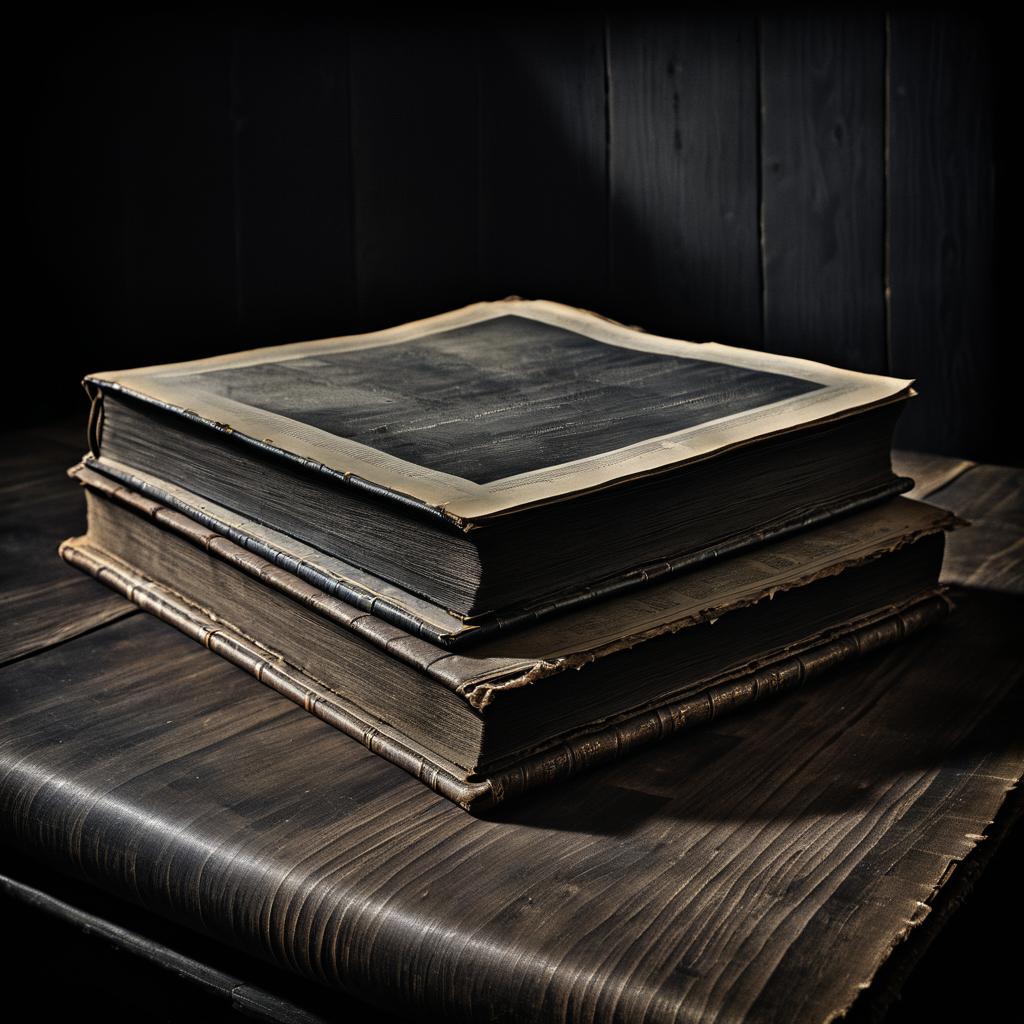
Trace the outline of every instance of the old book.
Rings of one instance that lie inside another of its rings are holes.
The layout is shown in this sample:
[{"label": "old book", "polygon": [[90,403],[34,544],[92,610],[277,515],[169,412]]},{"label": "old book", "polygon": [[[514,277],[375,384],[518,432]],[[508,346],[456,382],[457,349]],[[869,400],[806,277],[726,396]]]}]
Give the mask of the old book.
[{"label": "old book", "polygon": [[329,595],[171,509],[82,467],[75,472],[87,490],[89,533],[62,546],[63,557],[343,730],[468,809],[479,809],[569,775],[747,701],[804,681],[836,663],[888,643],[944,615],[946,604],[936,583],[950,514],[901,498],[619,596],[484,642],[465,653],[448,652]]},{"label": "old book", "polygon": [[146,473],[390,582],[467,621],[530,620],[538,609],[572,607],[893,496],[911,485],[890,470],[891,434],[911,383],[764,353],[655,337],[555,303],[509,300],[480,305],[378,333],[276,347],[179,364],[91,375],[85,383],[95,398],[90,431],[93,466],[115,480]]}]

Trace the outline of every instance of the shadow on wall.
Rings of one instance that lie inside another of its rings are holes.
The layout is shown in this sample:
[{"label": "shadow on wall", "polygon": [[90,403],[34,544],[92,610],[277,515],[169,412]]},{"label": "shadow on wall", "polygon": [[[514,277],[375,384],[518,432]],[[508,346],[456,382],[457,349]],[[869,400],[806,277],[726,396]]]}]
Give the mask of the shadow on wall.
[{"label": "shadow on wall", "polygon": [[[79,377],[92,369],[184,359],[244,347],[373,329],[504,294],[554,298],[674,336],[725,341],[920,378],[925,397],[908,411],[902,443],[986,458],[1000,457],[992,401],[996,362],[991,325],[991,194],[974,188],[992,155],[981,61],[988,35],[977,28],[974,41],[947,18],[895,23],[881,14],[816,18],[679,15],[613,17],[576,13],[534,19],[345,21],[326,17],[155,15],[81,22],[41,34],[39,92],[23,112],[28,174],[27,244],[22,289],[30,365],[49,382],[44,395],[14,395],[13,414],[41,418],[77,406]],[[927,217],[906,181],[924,181]],[[885,133],[893,133],[886,178]]]}]

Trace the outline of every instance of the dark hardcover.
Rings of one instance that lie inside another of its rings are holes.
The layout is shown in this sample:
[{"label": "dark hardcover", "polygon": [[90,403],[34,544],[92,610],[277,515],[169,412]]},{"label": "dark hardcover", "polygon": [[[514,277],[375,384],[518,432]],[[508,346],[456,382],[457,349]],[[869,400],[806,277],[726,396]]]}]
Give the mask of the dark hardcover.
[{"label": "dark hardcover", "polygon": [[120,506],[166,536],[159,544],[170,560],[156,580],[128,562],[132,547],[118,557],[99,544],[91,521],[90,536],[63,544],[61,556],[333,724],[468,809],[480,809],[577,772],[735,706],[812,678],[830,665],[897,639],[944,614],[946,604],[934,587],[899,593],[851,619],[800,633],[799,640],[736,664],[724,659],[719,670],[676,682],[641,704],[628,692],[614,714],[607,705],[596,720],[550,738],[541,732],[533,749],[469,767],[411,737],[398,701],[386,720],[352,699],[353,682],[312,673],[301,644],[286,658],[279,649],[284,640],[268,626],[236,627],[234,609],[188,599],[188,584],[175,576],[172,543],[183,543],[206,553],[212,570],[243,575],[306,609],[335,630],[338,644],[348,635],[364,646],[355,663],[356,673],[374,679],[393,661],[405,666],[414,687],[426,688],[428,708],[455,701],[471,716],[495,720],[507,703],[536,695],[542,680],[550,693],[574,692],[568,684],[600,679],[596,667],[616,662],[624,687],[646,644],[690,630],[714,630],[717,621],[754,605],[770,609],[772,599],[881,560],[951,526],[949,514],[903,499],[650,587],[646,591],[582,609],[488,643],[469,654],[450,653],[346,603],[156,502],[93,474],[84,481],[99,502]]},{"label": "dark hardcover", "polygon": [[580,590],[569,590],[538,603],[503,610],[500,614],[468,617],[456,613],[273,528],[145,472],[107,460],[87,459],[69,473],[82,483],[104,493],[133,492],[145,496],[303,580],[314,587],[430,643],[451,650],[460,650],[503,633],[521,629],[596,601],[620,596],[719,558],[829,522],[842,514],[869,507],[893,495],[890,487],[835,505],[825,505],[790,519],[761,524],[757,531],[719,542],[715,546],[644,566]]},{"label": "dark hardcover", "polygon": [[[910,487],[888,467],[888,438],[911,383],[723,345],[661,339],[555,303],[515,300],[476,306],[375,334],[288,345],[173,365],[94,374],[85,383],[95,398],[90,434],[94,468],[126,482],[142,474],[194,491],[193,514],[208,499],[417,594],[466,621],[530,621],[547,608],[576,605],[882,499]],[[775,460],[771,472],[746,452],[761,448]],[[272,546],[254,530],[250,539],[273,559]],[[673,474],[689,470],[685,486]],[[802,464],[796,448],[808,443]]]},{"label": "dark hardcover", "polygon": [[[105,495],[135,493],[151,499],[167,509],[181,514],[200,527],[217,534],[330,595],[436,645],[452,649],[527,620],[524,614],[514,620],[505,617],[469,622],[465,618],[370,573],[273,528],[145,472],[105,460],[100,474],[95,460],[88,458],[70,470],[69,476]],[[533,618],[560,610],[558,606],[534,611]]]}]

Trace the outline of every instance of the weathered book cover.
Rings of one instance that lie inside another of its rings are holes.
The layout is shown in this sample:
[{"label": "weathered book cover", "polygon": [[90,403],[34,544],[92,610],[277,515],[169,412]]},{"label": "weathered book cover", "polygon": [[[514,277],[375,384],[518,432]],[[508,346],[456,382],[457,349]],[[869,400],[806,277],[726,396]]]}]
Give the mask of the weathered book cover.
[{"label": "weathered book cover", "polygon": [[849,371],[806,360],[721,345],[660,338],[554,302],[507,300],[486,303],[372,334],[283,345],[176,364],[91,374],[85,384],[95,391],[118,392],[277,455],[378,497],[413,505],[462,525],[705,457],[777,433],[893,399],[909,389],[911,381]]},{"label": "weathered book cover", "polygon": [[820,506],[813,512],[762,524],[756,532],[735,536],[714,545],[616,575],[581,589],[570,588],[536,603],[526,603],[491,614],[467,616],[454,611],[273,527],[154,475],[107,458],[99,461],[87,457],[70,475],[91,486],[116,490],[118,484],[149,498],[297,576],[316,587],[438,646],[457,651],[502,633],[518,630],[598,600],[614,598],[685,570],[818,525],[893,496],[893,490],[865,495],[860,500]]},{"label": "weathered book cover", "polygon": [[145,472],[105,459],[102,474],[95,471],[92,459],[70,469],[69,474],[84,485],[108,494],[123,492],[140,494],[175,512],[294,575],[318,589],[407,632],[442,647],[456,649],[504,629],[562,610],[552,604],[515,618],[505,617],[471,621],[362,569],[240,513]]},{"label": "weathered book cover", "polygon": [[296,566],[314,582],[435,643],[454,647],[660,578],[891,497],[911,485],[891,472],[888,443],[910,383],[727,346],[660,339],[554,303],[508,301],[477,306],[372,335],[290,345],[181,364],[92,375],[91,467],[195,519],[277,564]]},{"label": "weathered book cover", "polygon": [[[710,629],[722,617],[872,561],[950,527],[952,516],[904,498],[745,555],[673,578],[640,592],[591,606],[482,645],[469,655],[446,652],[332,596],[160,504],[101,478],[85,481],[103,500],[121,504],[176,539],[203,550],[216,564],[254,579],[337,627],[339,640],[347,633],[415,670],[437,698],[456,699],[484,719],[512,693],[570,672],[574,680],[608,657],[682,630]],[[303,652],[286,658],[277,648],[282,639],[234,626],[233,608],[201,605],[179,591],[172,564],[155,580],[85,537],[62,545],[63,557],[380,753],[464,807],[477,810],[565,777],[735,706],[809,679],[835,663],[856,656],[924,626],[944,613],[947,605],[935,586],[883,602],[869,612],[770,652],[697,679],[689,679],[637,707],[626,700],[621,710],[536,745],[522,756],[495,762],[482,771],[464,766],[410,738],[395,715],[386,721],[353,701],[343,679],[318,678],[301,661]],[[364,655],[363,674],[373,676],[372,659]]]}]

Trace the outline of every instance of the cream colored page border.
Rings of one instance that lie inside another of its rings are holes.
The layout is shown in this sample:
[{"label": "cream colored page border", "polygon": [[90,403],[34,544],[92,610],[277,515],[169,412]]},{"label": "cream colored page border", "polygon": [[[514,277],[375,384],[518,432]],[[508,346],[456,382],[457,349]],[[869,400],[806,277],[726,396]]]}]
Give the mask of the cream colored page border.
[{"label": "cream colored page border", "polygon": [[[892,398],[913,382],[848,371],[805,360],[752,351],[714,343],[695,343],[652,336],[611,322],[590,313],[548,301],[506,300],[472,305],[453,312],[375,333],[270,347],[194,361],[91,375],[90,379],[170,406],[346,475],[352,475],[407,496],[460,519],[477,519],[680,463],[769,434],[799,426]],[[684,357],[796,377],[824,385],[813,392],[633,444],[617,450],[483,484],[431,470],[305,424],[219,396],[204,394],[172,378],[266,362],[282,362],[308,356],[412,342],[436,333],[512,314],[573,331],[601,342],[635,350]]]}]

